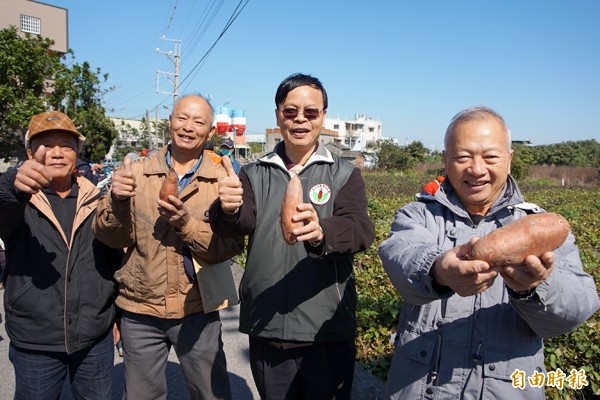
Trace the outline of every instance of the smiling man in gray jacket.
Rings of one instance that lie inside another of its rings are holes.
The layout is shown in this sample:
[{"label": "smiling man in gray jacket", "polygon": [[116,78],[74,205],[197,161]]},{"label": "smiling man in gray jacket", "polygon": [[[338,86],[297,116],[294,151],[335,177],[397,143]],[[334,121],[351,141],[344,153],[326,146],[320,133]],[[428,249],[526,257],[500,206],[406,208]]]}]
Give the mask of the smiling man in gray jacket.
[{"label": "smiling man in gray jacket", "polygon": [[404,301],[396,337],[396,348],[387,382],[386,397],[395,399],[544,399],[544,388],[514,379],[545,373],[542,339],[572,331],[594,313],[600,306],[594,281],[584,270],[572,233],[559,248],[538,257],[529,254],[524,265],[495,269],[483,261],[467,260],[463,257],[473,240],[526,215],[544,211],[526,202],[510,174],[512,155],[510,134],[501,116],[487,107],[477,107],[457,113],[446,132],[444,158],[447,178],[434,195],[421,196],[420,201],[409,204],[398,211],[389,236],[378,249],[385,269]]}]

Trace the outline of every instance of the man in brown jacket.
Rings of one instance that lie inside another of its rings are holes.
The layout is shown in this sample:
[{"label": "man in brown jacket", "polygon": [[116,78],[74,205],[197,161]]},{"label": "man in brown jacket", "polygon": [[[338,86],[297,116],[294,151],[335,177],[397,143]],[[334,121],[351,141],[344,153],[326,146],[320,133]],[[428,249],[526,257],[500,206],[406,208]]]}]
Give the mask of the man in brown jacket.
[{"label": "man in brown jacket", "polygon": [[[231,399],[231,393],[221,335],[221,324],[218,310],[237,301],[228,259],[243,250],[242,239],[224,239],[212,234],[206,213],[210,205],[218,196],[218,179],[227,175],[218,158],[210,151],[201,152],[214,133],[212,107],[202,96],[181,97],[175,104],[169,118],[172,143],[148,158],[133,162],[126,156],[122,168],[115,173],[110,193],[100,201],[94,231],[98,238],[110,246],[127,248],[123,266],[115,275],[119,285],[119,294],[116,303],[124,311],[120,323],[124,352],[125,398],[146,399],[166,398],[165,368],[169,351],[172,345],[178,356],[192,399]],[[171,168],[178,177],[178,196],[171,195],[165,200],[159,200],[159,191]]]}]

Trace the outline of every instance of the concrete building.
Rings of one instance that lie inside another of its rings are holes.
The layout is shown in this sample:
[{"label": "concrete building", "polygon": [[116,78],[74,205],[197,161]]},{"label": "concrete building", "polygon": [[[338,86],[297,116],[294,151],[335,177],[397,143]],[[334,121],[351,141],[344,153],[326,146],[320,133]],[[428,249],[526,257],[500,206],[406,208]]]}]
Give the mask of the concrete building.
[{"label": "concrete building", "polygon": [[51,49],[60,53],[66,53],[69,47],[68,40],[68,9],[30,0],[0,0],[0,28],[4,29],[10,26],[16,26],[19,34],[23,36],[27,33],[34,35],[51,38],[55,42]]},{"label": "concrete building", "polygon": [[365,114],[355,114],[354,120],[345,120],[338,118],[326,118],[324,124],[324,128],[338,132],[338,136],[343,139],[343,143],[352,150],[361,151],[368,143],[382,138],[382,122],[369,117]]}]

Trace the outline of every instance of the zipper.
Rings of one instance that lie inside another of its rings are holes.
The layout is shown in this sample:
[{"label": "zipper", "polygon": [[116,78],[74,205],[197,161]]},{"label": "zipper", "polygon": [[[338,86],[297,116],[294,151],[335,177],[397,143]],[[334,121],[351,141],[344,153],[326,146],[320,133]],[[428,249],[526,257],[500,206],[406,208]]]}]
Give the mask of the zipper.
[{"label": "zipper", "polygon": [[436,340],[435,353],[433,358],[434,362],[433,368],[429,372],[427,380],[427,384],[429,384],[433,386],[437,386],[437,384],[439,373],[441,358],[441,354],[442,338],[440,334],[436,332]]},{"label": "zipper", "polygon": [[338,269],[337,262],[338,261],[334,260],[335,282],[335,284],[339,300],[342,301],[342,296],[340,292],[338,280]]},{"label": "zipper", "polygon": [[69,252],[68,250],[67,260],[65,268],[65,273],[64,302],[64,319],[63,317],[64,322],[65,348],[66,353],[69,354],[69,350],[67,330],[67,301],[68,295],[67,297],[68,284],[67,286],[68,279],[68,275],[69,263],[71,252],[71,248],[69,245]]},{"label": "zipper", "polygon": [[70,259],[74,237],[79,226],[77,223],[78,221],[78,216],[82,211],[83,208],[88,207],[84,204],[83,204],[75,210],[75,215],[73,221],[73,225],[71,231],[71,237],[69,238],[67,260],[66,260],[64,280],[64,318],[63,316],[64,324],[65,346],[66,353],[69,354],[68,335],[67,333],[68,329],[68,318],[67,316],[68,312],[67,308],[68,298],[68,291],[69,269]]}]

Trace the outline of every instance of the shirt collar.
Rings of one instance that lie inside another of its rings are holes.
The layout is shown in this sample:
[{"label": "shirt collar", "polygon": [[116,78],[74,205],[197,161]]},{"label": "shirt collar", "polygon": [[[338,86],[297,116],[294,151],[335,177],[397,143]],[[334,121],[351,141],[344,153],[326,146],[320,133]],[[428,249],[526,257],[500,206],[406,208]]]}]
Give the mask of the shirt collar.
[{"label": "shirt collar", "polygon": [[[202,161],[202,155],[201,153],[197,161],[191,169],[181,177],[176,173],[178,180],[179,194],[184,189],[191,180],[194,175],[198,169]],[[165,161],[167,165],[170,169],[174,169],[171,162],[171,152],[170,154],[171,147],[169,146],[166,153],[165,157]]]},{"label": "shirt collar", "polygon": [[[73,198],[71,197],[77,198],[78,196],[79,190],[79,186],[75,180],[73,178],[71,189],[69,193],[65,197]],[[51,187],[53,186],[42,187],[41,191],[48,196],[49,195],[58,196],[58,193]]]}]

